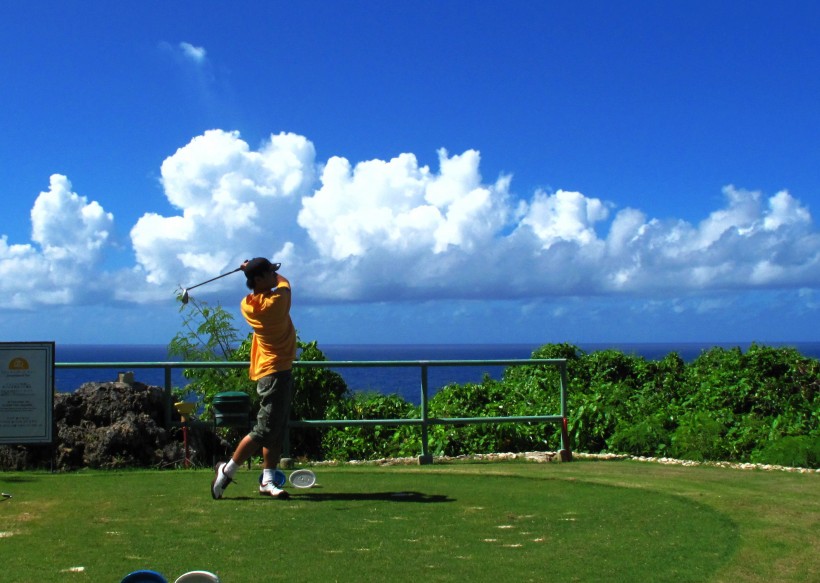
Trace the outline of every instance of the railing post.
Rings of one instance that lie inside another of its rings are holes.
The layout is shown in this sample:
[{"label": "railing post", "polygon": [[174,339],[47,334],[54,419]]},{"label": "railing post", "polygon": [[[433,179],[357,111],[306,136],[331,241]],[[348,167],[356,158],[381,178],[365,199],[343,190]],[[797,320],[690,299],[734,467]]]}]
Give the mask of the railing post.
[{"label": "railing post", "polygon": [[429,451],[428,418],[428,367],[425,362],[421,362],[421,429],[422,453],[419,459],[419,464],[426,465],[433,463],[433,458]]},{"label": "railing post", "polygon": [[567,395],[568,385],[567,362],[565,359],[560,365],[560,414],[562,418],[561,425],[561,445],[560,456],[562,461],[572,461],[572,455],[568,431],[567,408]]},{"label": "railing post", "polygon": [[164,379],[165,421],[165,428],[167,429],[171,427],[171,423],[172,417],[171,408],[173,404],[172,393],[172,381],[171,366],[165,364],[164,369]]}]

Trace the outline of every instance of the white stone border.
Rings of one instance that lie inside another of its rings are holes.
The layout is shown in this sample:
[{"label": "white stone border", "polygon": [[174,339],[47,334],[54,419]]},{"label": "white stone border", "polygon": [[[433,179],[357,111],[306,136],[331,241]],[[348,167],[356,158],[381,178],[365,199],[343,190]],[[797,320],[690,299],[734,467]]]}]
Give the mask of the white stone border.
[{"label": "white stone border", "polygon": [[[820,474],[820,469],[789,467],[769,464],[737,463],[722,461],[706,461],[702,462],[661,457],[650,457],[603,453],[595,454],[573,452],[573,457],[579,459],[607,461],[629,460],[641,462],[690,467],[698,466],[727,468],[745,470],[779,471],[808,474]],[[434,461],[499,461],[524,460],[539,463],[560,462],[559,452],[522,452],[520,453],[500,453],[434,457]],[[351,465],[377,465],[381,466],[402,465],[418,465],[418,458],[409,457],[407,458],[385,458],[373,460],[354,460],[345,463]],[[327,465],[342,465],[346,462],[330,461],[314,462],[307,464],[316,466]]]}]

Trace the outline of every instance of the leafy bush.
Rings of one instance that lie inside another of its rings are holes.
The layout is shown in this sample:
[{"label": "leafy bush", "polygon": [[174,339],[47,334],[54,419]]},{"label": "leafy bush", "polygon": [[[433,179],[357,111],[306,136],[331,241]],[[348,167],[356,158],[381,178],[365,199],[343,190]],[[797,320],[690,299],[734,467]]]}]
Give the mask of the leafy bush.
[{"label": "leafy bush", "polygon": [[796,436],[784,437],[769,443],[752,453],[751,460],[756,463],[779,465],[795,467],[820,467],[820,439],[817,435],[807,436]]},{"label": "leafy bush", "polygon": [[685,383],[686,397],[682,404],[688,412],[705,411],[725,426],[721,447],[716,445],[710,448],[719,458],[706,458],[749,461],[752,452],[760,448],[760,444],[787,436],[805,435],[817,429],[818,391],[820,384],[820,367],[817,360],[804,357],[796,349],[769,347],[753,344],[745,354],[738,348],[729,349],[715,348],[704,352],[686,368]]},{"label": "leafy bush", "polygon": [[619,422],[612,436],[607,443],[610,450],[638,456],[666,456],[671,442],[671,437],[663,413],[655,413],[654,415],[640,420],[629,422]]},{"label": "leafy bush", "polygon": [[[537,381],[516,384],[494,381],[486,376],[482,383],[454,384],[444,386],[429,402],[429,413],[431,417],[446,418],[520,416],[529,416],[555,414],[556,410],[549,410],[550,405],[545,397],[548,393],[543,385]],[[554,426],[538,423],[482,423],[458,425],[435,425],[430,430],[430,445],[434,454],[453,456],[476,453],[542,450],[548,447],[557,447],[561,440]],[[537,370],[539,376],[543,371]]]},{"label": "leafy bush", "polygon": [[[291,414],[291,419],[325,419],[331,407],[340,403],[350,396],[344,379],[337,373],[325,367],[306,367],[296,366],[294,370],[294,395]],[[324,437],[329,428],[295,428],[290,431],[290,453],[295,456],[319,459],[323,457],[322,444]],[[305,343],[300,340],[298,344],[299,351],[298,362],[318,362],[328,360],[315,341]]]},{"label": "leafy bush", "polygon": [[[417,456],[421,451],[420,429],[412,426],[401,426],[378,425],[374,426],[329,427],[322,438],[322,449],[326,458],[345,461]],[[410,404],[397,395],[384,395],[377,393],[356,393],[347,398],[335,401],[328,406],[325,418],[329,420],[345,419],[350,420],[401,419],[419,418],[418,408]]]},{"label": "leafy bush", "polygon": [[[793,348],[775,348],[753,344],[748,350],[715,348],[705,351],[688,365],[674,352],[655,362],[613,350],[586,353],[569,344],[544,345],[533,353],[532,358],[566,358],[568,383],[568,423],[573,448],[589,452],[605,451],[656,456],[674,455],[688,459],[750,461],[752,455],[787,458],[817,467],[810,440],[777,442],[783,438],[813,435],[818,431],[818,412],[820,405],[820,362],[803,356]],[[560,375],[554,366],[511,367],[504,373],[502,394],[509,394],[543,385],[541,404],[549,415],[559,411],[558,392]],[[475,438],[464,447],[499,446],[499,440],[489,441],[482,432],[483,439]],[[503,402],[503,398],[491,395],[484,398],[489,402]],[[771,443],[769,451],[760,446],[764,443]],[[450,440],[455,442],[459,436],[451,436]],[[475,406],[478,415],[483,407]]]},{"label": "leafy bush", "polygon": [[699,411],[684,417],[672,436],[672,455],[678,458],[698,461],[726,459],[724,455],[725,450],[724,443],[725,426],[714,418],[707,412]]}]

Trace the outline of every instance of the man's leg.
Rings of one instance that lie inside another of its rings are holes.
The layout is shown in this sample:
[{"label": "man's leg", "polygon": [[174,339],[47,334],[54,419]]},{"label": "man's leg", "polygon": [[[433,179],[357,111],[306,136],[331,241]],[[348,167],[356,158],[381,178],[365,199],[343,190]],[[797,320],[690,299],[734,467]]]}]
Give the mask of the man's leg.
[{"label": "man's leg", "polygon": [[265,469],[276,469],[279,463],[281,456],[281,446],[274,449],[270,448],[263,448],[263,461]]},{"label": "man's leg", "polygon": [[240,466],[252,456],[257,453],[261,445],[261,444],[252,438],[251,435],[246,435],[237,446],[232,457],[232,461],[238,466]]},{"label": "man's leg", "polygon": [[288,498],[288,493],[276,484],[275,472],[280,460],[284,441],[286,435],[293,388],[292,375],[290,371],[273,374],[273,383],[266,395],[265,401],[269,408],[269,413],[266,419],[264,446],[262,451],[264,466],[262,481],[260,485],[260,494],[266,494],[278,498]]},{"label": "man's leg", "polygon": [[236,471],[240,466],[260,449],[261,445],[248,434],[242,439],[233,454],[230,460],[226,463],[218,463],[215,467],[215,476],[211,484],[212,497],[215,499],[220,499],[225,489],[233,481],[233,477]]},{"label": "man's leg", "polygon": [[[263,395],[263,405],[267,412],[263,420],[260,410],[257,426],[254,431],[264,427],[264,438],[259,440],[265,445],[262,449],[264,468],[274,470],[279,464],[285,439],[287,434],[289,417],[293,393],[293,380],[291,371],[285,371],[272,375],[269,384],[265,386],[265,391]],[[256,437],[262,437],[261,433]]]}]

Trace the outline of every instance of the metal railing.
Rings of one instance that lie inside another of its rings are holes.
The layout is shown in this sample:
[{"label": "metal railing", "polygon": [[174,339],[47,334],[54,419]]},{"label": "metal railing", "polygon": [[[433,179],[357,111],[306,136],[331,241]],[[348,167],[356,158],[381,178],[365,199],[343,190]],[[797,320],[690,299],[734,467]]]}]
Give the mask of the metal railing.
[{"label": "metal railing", "polygon": [[[567,374],[566,359],[507,359],[503,360],[422,360],[390,361],[294,361],[294,368],[327,368],[334,369],[359,367],[363,368],[416,367],[420,368],[420,417],[406,419],[316,420],[291,420],[288,427],[304,427],[402,425],[421,426],[422,451],[419,461],[424,464],[432,463],[429,445],[429,427],[433,425],[458,425],[488,423],[557,423],[561,425],[561,449],[566,460],[572,458],[567,428]],[[432,418],[429,414],[429,390],[428,371],[432,367],[477,366],[519,366],[523,365],[546,365],[555,366],[559,369],[560,413],[552,415]],[[158,369],[164,369],[165,417],[165,427],[171,427],[173,401],[172,396],[172,369],[212,368],[247,368],[250,362],[214,361],[209,362],[195,361],[176,362],[56,362],[54,368],[71,369]]]}]

